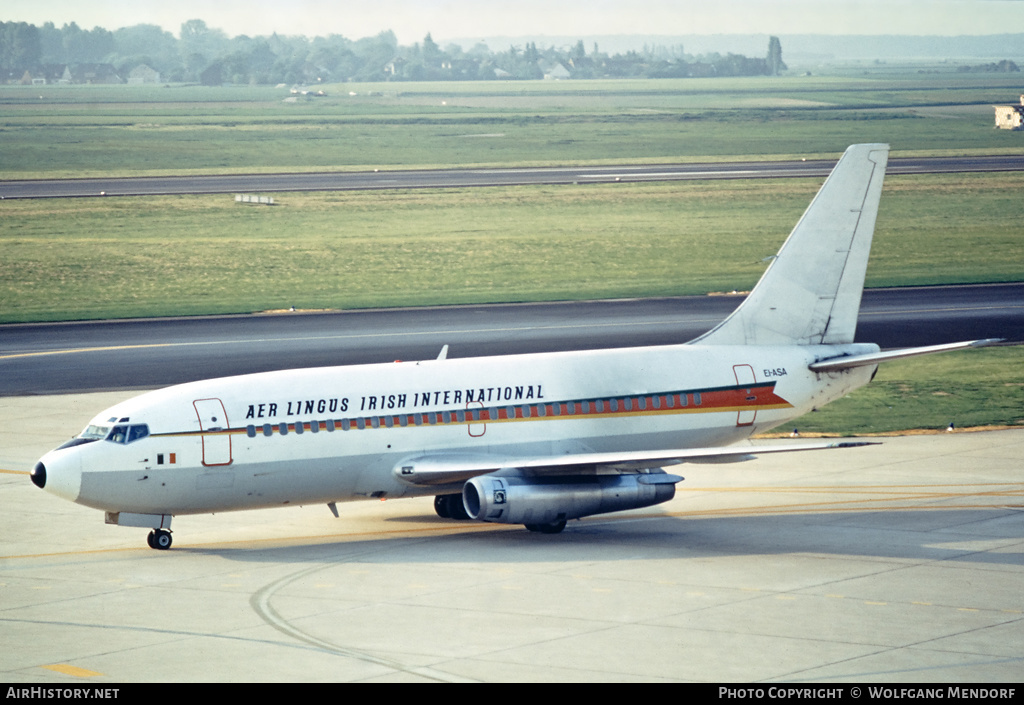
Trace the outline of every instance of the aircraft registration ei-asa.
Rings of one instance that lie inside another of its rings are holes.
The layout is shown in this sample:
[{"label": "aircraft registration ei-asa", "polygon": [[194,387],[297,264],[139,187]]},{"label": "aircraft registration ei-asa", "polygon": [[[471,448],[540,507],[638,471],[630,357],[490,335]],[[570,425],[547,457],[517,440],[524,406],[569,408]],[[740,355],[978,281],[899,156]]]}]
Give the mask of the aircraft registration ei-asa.
[{"label": "aircraft registration ei-asa", "polygon": [[446,360],[447,345],[436,360],[279,371],[191,382],[143,394],[100,412],[80,435],[42,457],[30,475],[34,484],[64,499],[104,511],[107,523],[152,529],[147,540],[152,548],[169,549],[171,516],[323,503],[338,517],[337,501],[434,495],[436,512],[444,517],[524,525],[530,530],[557,534],[570,519],[655,505],[671,499],[681,478],[663,468],[687,462],[735,462],[763,453],[849,447],[863,443],[812,442],[793,445],[734,445],[868,384],[881,361],[993,343],[985,340],[881,352],[876,344],[855,344],[853,340],[889,149],[886,144],[859,144],[848,148],[747,299],[716,328],[688,343],[664,346]]}]

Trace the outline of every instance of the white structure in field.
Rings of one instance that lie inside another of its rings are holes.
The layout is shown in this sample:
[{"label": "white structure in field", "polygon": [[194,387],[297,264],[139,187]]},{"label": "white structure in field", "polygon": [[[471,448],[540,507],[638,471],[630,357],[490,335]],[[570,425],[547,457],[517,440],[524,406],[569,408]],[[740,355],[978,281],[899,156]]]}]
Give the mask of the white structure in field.
[{"label": "white structure in field", "polygon": [[998,128],[1012,130],[1024,130],[1024,95],[1020,95],[1020,105],[995,105],[995,127]]}]

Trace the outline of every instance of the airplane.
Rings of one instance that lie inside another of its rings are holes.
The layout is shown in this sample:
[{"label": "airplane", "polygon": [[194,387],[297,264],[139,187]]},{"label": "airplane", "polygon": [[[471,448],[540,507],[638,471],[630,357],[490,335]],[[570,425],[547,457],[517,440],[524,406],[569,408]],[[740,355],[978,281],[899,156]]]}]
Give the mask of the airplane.
[{"label": "airplane", "polygon": [[692,341],[676,345],[456,359],[447,359],[447,345],[435,360],[277,371],[186,383],[143,394],[100,412],[78,436],[42,457],[31,472],[32,483],[57,496],[104,512],[107,524],[151,529],[147,543],[154,549],[170,549],[172,516],[323,503],[338,517],[337,502],[435,495],[436,514],[447,518],[522,525],[534,532],[558,534],[571,519],[656,505],[672,499],[681,477],[664,470],[683,463],[738,462],[765,453],[852,447],[866,443],[821,441],[791,445],[752,445],[749,437],[790,421],[870,382],[881,361],[991,344],[992,339],[888,351],[853,340],[889,150],[886,144],[850,145],[746,300],[719,325]]}]

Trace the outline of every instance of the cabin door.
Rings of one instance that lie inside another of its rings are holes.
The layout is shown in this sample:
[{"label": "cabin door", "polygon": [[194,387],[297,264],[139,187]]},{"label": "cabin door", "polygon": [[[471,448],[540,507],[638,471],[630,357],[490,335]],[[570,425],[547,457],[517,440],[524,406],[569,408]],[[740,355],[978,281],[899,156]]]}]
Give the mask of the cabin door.
[{"label": "cabin door", "polygon": [[230,427],[225,409],[220,399],[207,399],[195,400],[193,404],[197,414],[202,435],[203,466],[223,466],[232,464],[231,438],[228,431]]},{"label": "cabin door", "polygon": [[[738,391],[741,406],[753,393],[752,389],[748,388],[742,388],[745,385],[753,386],[756,382],[755,374],[753,368],[749,365],[733,365],[734,373],[737,383],[742,387]],[[737,413],[737,426],[749,426],[753,424],[756,417],[756,409],[750,410],[740,409]]]}]

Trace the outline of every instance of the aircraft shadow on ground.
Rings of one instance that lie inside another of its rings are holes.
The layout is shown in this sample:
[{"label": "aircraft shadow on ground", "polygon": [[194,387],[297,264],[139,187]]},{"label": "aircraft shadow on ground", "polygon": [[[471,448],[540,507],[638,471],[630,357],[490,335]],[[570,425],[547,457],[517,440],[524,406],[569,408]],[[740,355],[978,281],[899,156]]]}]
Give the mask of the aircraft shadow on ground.
[{"label": "aircraft shadow on ground", "polygon": [[[811,554],[882,560],[957,561],[972,564],[1024,566],[1024,554],[1018,541],[1024,540],[1024,512],[1014,508],[998,507],[973,509],[822,513],[728,517],[653,516],[617,518],[597,517],[571,522],[562,534],[550,535],[530,532],[519,526],[465,524],[465,530],[447,520],[437,519],[438,524],[452,526],[449,532],[390,533],[374,538],[304,537],[293,542],[285,538],[263,541],[264,546],[189,547],[184,540],[174,551],[214,555],[235,561],[279,563],[300,562],[433,563],[458,564],[552,562],[597,562]],[[427,524],[431,517],[411,516],[405,519],[391,519],[388,523]]]}]

